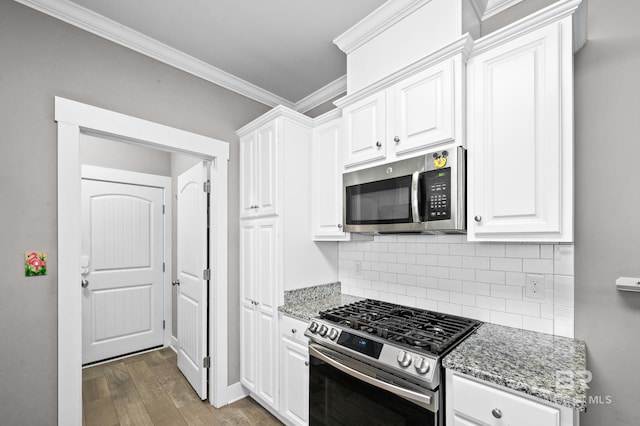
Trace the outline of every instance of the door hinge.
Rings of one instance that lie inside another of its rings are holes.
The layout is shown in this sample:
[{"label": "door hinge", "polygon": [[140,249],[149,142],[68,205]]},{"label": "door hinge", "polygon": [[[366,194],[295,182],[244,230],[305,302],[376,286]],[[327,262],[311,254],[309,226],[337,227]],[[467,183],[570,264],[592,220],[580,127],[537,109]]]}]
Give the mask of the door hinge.
[{"label": "door hinge", "polygon": [[166,322],[167,321],[163,320],[163,331],[166,327]]},{"label": "door hinge", "polygon": [[162,267],[163,272],[166,272],[166,264],[164,261]]},{"label": "door hinge", "polygon": [[211,364],[210,356],[209,358],[208,356],[203,359],[203,367],[206,368],[210,368],[210,362]]},{"label": "door hinge", "polygon": [[163,205],[162,208],[162,213],[165,214],[166,212],[166,205]]},{"label": "door hinge", "polygon": [[210,193],[211,191],[211,182],[209,181],[207,181],[203,183],[203,191],[206,193]]},{"label": "door hinge", "polygon": [[203,270],[203,279],[206,280],[210,280],[210,277],[211,273],[210,269],[207,269]]}]

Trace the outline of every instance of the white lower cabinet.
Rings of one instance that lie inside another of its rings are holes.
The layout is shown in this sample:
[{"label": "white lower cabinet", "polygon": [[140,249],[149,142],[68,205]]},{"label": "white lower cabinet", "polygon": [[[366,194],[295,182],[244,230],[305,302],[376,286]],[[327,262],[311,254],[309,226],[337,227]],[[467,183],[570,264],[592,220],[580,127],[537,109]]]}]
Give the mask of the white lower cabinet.
[{"label": "white lower cabinet", "polygon": [[280,323],[281,336],[280,345],[280,407],[279,414],[286,423],[292,425],[307,425],[309,417],[309,389],[308,342],[304,334],[307,323],[287,316],[282,316]]},{"label": "white lower cabinet", "polygon": [[475,425],[482,426],[502,426],[507,425],[530,426],[578,426],[578,415],[570,408],[556,405],[503,387],[479,380],[463,374],[446,370],[446,416],[448,425],[467,426]]}]

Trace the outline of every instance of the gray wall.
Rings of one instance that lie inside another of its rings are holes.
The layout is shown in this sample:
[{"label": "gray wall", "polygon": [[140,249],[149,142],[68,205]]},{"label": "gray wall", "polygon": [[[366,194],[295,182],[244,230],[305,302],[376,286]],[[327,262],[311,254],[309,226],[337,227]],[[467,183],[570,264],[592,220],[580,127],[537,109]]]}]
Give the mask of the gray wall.
[{"label": "gray wall", "polygon": [[[270,109],[265,106],[44,15],[10,0],[0,0],[0,115],[1,119],[0,154],[4,166],[0,169],[0,197],[3,207],[0,211],[0,333],[5,341],[0,348],[0,411],[3,425],[51,425],[57,422],[57,308],[56,127],[53,117],[53,97],[60,96],[219,139],[231,142],[229,213],[229,287],[238,287],[238,149],[235,130]],[[47,251],[49,255],[49,275],[42,277],[24,278],[23,253],[29,250]],[[229,300],[230,322],[237,323],[239,301]],[[233,364],[229,374],[229,382],[236,382],[239,376],[238,364]],[[230,354],[237,353],[237,334],[230,334]]]},{"label": "gray wall", "polygon": [[[640,225],[638,220],[640,208],[640,168],[637,161],[640,156],[640,121],[637,116],[640,109],[640,27],[637,23],[640,5],[636,0],[588,0],[588,42],[574,57],[575,81],[575,330],[576,337],[587,341],[587,366],[593,375],[589,395],[604,402],[610,397],[611,404],[589,404],[587,413],[581,416],[581,426],[625,426],[638,424],[640,412],[640,371],[637,367],[637,356],[640,351],[637,327],[640,322],[640,294],[618,292],[615,288],[615,279],[620,276],[640,276]],[[526,13],[551,2],[547,0],[527,0],[517,7],[485,23],[482,30],[487,33]]]},{"label": "gray wall", "polygon": [[103,137],[86,134],[81,134],[80,143],[80,158],[81,164],[97,166],[163,176],[171,176],[171,153],[142,146],[121,142]]}]

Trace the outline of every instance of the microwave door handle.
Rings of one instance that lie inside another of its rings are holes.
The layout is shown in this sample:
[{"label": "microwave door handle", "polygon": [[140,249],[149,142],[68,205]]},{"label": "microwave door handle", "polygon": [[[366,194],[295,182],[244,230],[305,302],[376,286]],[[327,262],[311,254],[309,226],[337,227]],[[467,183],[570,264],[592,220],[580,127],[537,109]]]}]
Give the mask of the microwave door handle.
[{"label": "microwave door handle", "polygon": [[415,172],[412,174],[411,193],[411,204],[413,220],[416,223],[421,221],[419,210],[419,180],[420,172]]},{"label": "microwave door handle", "polygon": [[374,386],[413,402],[422,407],[433,411],[435,409],[431,395],[423,395],[410,390],[401,388],[390,383],[384,382],[353,369],[345,365],[323,353],[316,345],[310,344],[308,349],[310,355],[357,379],[361,380]]}]

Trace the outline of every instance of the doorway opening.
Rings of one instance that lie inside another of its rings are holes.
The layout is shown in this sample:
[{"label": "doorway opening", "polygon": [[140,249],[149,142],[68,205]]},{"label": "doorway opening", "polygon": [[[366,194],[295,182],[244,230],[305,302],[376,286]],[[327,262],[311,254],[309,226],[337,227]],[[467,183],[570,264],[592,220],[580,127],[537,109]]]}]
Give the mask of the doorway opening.
[{"label": "doorway opening", "polygon": [[209,160],[208,171],[211,177],[211,236],[208,245],[211,270],[208,302],[211,312],[208,325],[209,353],[212,359],[208,385],[209,400],[212,405],[219,407],[227,403],[227,211],[227,190],[229,147],[225,142],[140,119],[62,98],[55,97],[55,119],[58,124],[58,156],[57,160],[58,178],[58,424],[82,425],[82,338],[81,313],[81,190],[80,139],[82,134],[90,133],[145,146],[197,156]]}]

